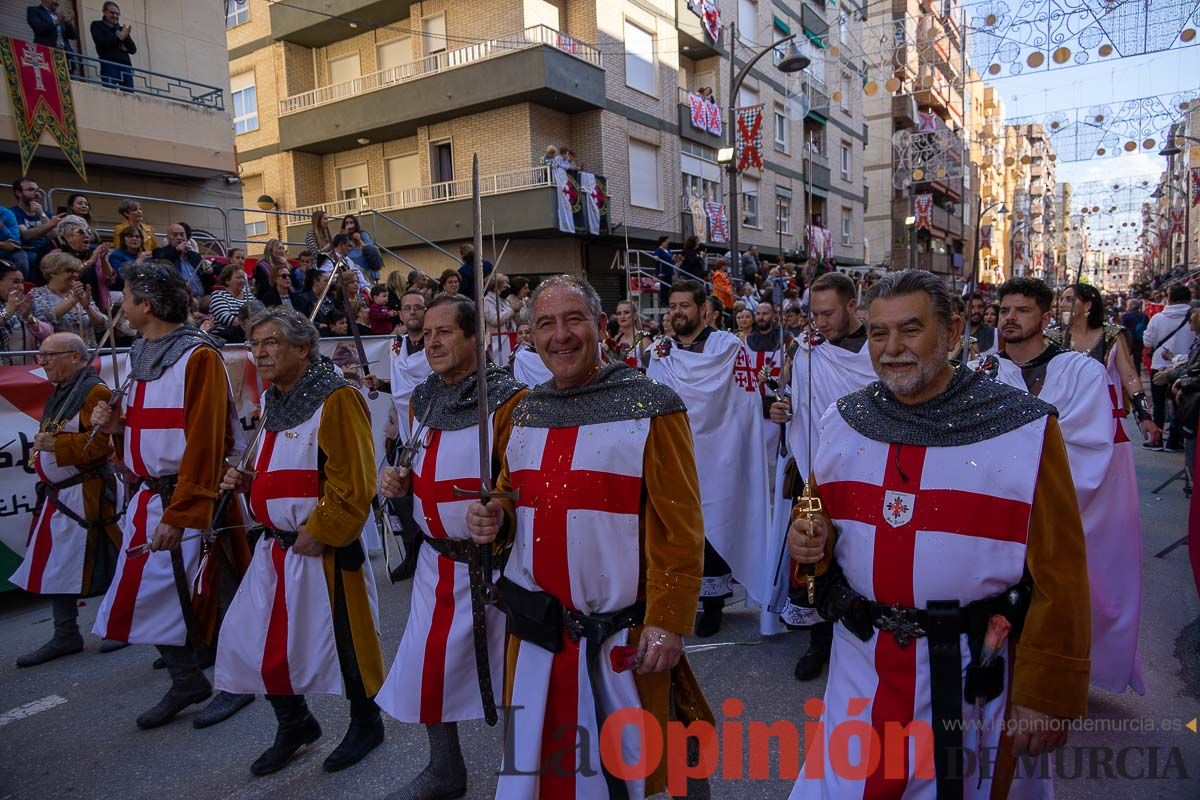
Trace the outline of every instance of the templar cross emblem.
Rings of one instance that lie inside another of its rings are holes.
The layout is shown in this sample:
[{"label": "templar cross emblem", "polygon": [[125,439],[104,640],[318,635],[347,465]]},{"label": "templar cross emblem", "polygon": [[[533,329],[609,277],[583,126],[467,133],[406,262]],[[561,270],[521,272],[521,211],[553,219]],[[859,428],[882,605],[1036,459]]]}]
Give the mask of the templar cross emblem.
[{"label": "templar cross emblem", "polygon": [[915,495],[911,494],[892,491],[886,491],[883,501],[883,515],[886,522],[893,527],[900,527],[911,521],[913,508],[915,501]]},{"label": "templar cross emblem", "polygon": [[45,85],[42,74],[43,71],[49,71],[50,66],[45,57],[34,45],[27,44],[22,52],[21,61],[21,66],[33,69],[36,90],[41,91],[45,91]]}]

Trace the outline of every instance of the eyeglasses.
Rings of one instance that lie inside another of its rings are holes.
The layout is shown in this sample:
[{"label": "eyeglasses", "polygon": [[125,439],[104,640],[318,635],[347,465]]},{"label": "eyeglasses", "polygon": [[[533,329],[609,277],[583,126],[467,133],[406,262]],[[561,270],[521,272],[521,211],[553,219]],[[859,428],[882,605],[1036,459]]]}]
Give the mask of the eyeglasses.
[{"label": "eyeglasses", "polygon": [[75,351],[47,351],[45,352],[40,352],[36,354],[35,358],[38,363],[43,363],[47,362],[54,357],[62,355],[69,355]]}]

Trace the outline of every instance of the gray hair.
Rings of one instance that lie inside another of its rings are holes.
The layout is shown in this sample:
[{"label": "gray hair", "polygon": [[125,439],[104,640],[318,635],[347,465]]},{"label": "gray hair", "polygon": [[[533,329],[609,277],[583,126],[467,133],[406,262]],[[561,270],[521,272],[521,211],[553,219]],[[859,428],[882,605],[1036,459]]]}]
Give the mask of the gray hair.
[{"label": "gray hair", "polygon": [[59,239],[63,239],[77,230],[81,230],[90,234],[90,226],[86,220],[79,216],[75,215],[65,215],[55,228],[55,234]]},{"label": "gray hair", "polygon": [[534,307],[539,297],[544,291],[555,288],[563,288],[580,294],[590,310],[593,320],[598,322],[602,314],[602,305],[600,297],[594,287],[589,283],[581,278],[565,274],[550,277],[540,282],[531,295],[530,307]]},{"label": "gray hair", "polygon": [[266,309],[256,315],[250,322],[251,331],[264,324],[273,323],[278,327],[287,342],[294,347],[309,345],[308,359],[310,364],[316,364],[320,359],[318,330],[307,317],[294,309],[284,306],[274,306]]},{"label": "gray hair", "polygon": [[131,212],[140,208],[140,201],[131,198],[127,198],[120,201],[117,208],[118,212],[123,216],[127,216]]},{"label": "gray hair", "polygon": [[868,306],[878,299],[887,298],[916,293],[924,293],[928,295],[935,315],[944,329],[948,328],[954,313],[954,302],[952,294],[944,281],[938,276],[928,271],[916,269],[908,269],[900,271],[887,273],[868,290],[865,301]]}]

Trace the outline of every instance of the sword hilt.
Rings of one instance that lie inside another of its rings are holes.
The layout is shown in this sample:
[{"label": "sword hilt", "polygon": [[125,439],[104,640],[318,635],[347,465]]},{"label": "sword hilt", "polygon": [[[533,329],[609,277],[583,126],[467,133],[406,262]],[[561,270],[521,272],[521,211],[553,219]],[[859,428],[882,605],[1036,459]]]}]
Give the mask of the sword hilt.
[{"label": "sword hilt", "polygon": [[[478,588],[482,599],[485,603],[494,604],[498,601],[499,597],[492,580],[493,549],[491,544],[478,545],[482,572],[481,584]],[[506,492],[495,492],[483,484],[478,491],[452,487],[452,496],[467,498],[475,498],[485,505],[492,499],[507,499],[515,502],[519,497],[519,489]]]},{"label": "sword hilt", "polygon": [[[809,486],[806,482],[801,497],[797,499],[797,505],[810,524],[810,538],[814,535],[811,528],[814,515],[824,511],[823,504],[820,498],[812,496],[809,490]],[[810,606],[815,605],[815,564],[805,564],[804,570],[807,598]]]}]

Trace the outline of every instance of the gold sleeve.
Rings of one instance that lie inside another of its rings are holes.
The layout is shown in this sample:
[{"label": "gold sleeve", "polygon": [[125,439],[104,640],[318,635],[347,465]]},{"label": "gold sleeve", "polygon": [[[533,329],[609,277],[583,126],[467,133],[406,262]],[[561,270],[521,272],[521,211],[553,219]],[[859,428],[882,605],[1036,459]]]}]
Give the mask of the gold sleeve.
[{"label": "gold sleeve", "polygon": [[360,393],[350,385],[336,390],[326,398],[318,431],[318,445],[322,460],[319,500],[305,526],[310,536],[330,546],[343,547],[357,539],[371,511],[371,500],[376,491],[377,479],[372,433],[366,404]]},{"label": "gold sleeve", "polygon": [[80,466],[98,463],[108,458],[113,452],[112,438],[107,434],[99,433],[89,442],[91,428],[90,421],[92,412],[99,404],[107,402],[113,393],[105,384],[98,384],[92,387],[85,399],[78,416],[78,432],[68,433],[60,433],[55,437],[54,448],[55,462],[61,466]]},{"label": "gold sleeve", "polygon": [[218,352],[208,347],[198,347],[189,354],[185,372],[184,401],[184,430],[186,445],[180,465],[177,484],[170,505],[161,516],[164,523],[182,528],[205,529],[210,525],[224,464],[224,457],[232,441],[229,412],[229,386],[222,358]]}]

